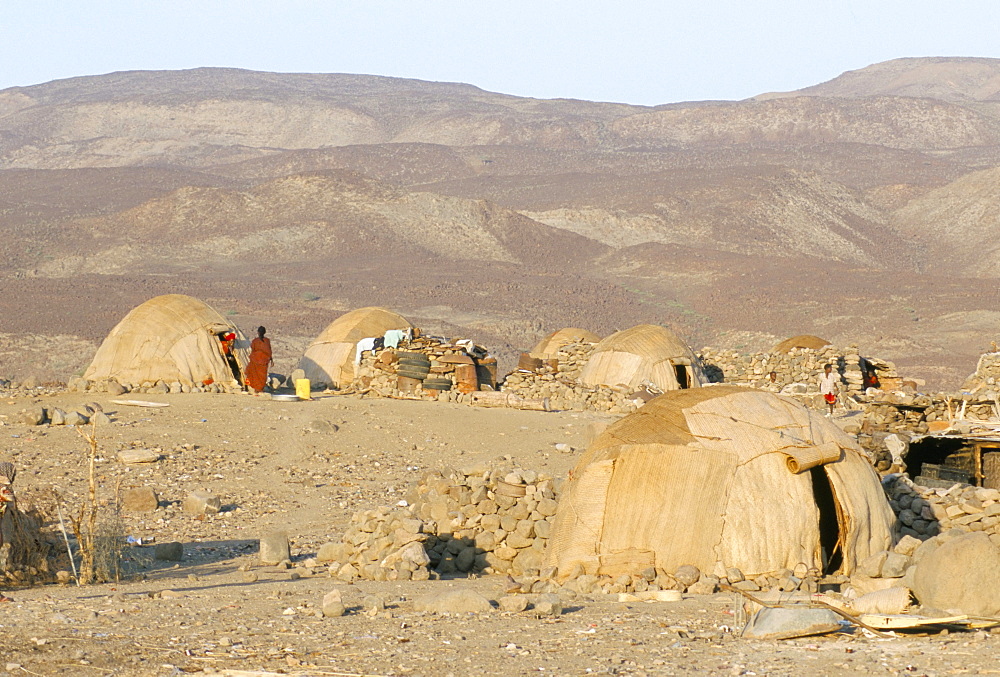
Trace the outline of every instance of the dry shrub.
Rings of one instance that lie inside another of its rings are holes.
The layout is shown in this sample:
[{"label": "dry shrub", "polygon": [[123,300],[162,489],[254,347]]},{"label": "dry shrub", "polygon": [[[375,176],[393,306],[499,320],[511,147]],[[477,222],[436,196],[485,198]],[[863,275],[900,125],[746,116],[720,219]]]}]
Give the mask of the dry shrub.
[{"label": "dry shrub", "polygon": [[27,584],[52,581],[54,572],[67,563],[66,555],[60,552],[57,535],[46,526],[50,523],[51,508],[54,504],[53,495],[21,492],[15,504],[9,507],[2,521],[3,539],[4,544],[0,549],[0,572],[10,581],[16,584]]}]

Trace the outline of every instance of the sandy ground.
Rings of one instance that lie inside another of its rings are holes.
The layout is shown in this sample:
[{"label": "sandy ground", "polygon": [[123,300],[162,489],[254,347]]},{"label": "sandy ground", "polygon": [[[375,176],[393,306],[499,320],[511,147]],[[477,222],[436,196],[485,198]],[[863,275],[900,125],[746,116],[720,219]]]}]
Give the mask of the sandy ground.
[{"label": "sandy ground", "polygon": [[[84,587],[51,585],[5,591],[15,600],[0,606],[0,675],[162,675],[264,671],[304,675],[718,674],[722,675],[881,674],[930,675],[999,673],[995,658],[1000,636],[980,632],[876,640],[853,634],[778,642],[749,642],[732,635],[732,601],[728,594],[687,598],[677,603],[621,603],[609,595],[568,597],[558,619],[499,612],[462,618],[414,612],[412,600],[428,591],[468,585],[494,601],[505,594],[505,578],[492,576],[419,582],[361,582],[350,586],[301,564],[323,544],[340,536],[354,511],[398,501],[408,484],[428,468],[477,466],[506,455],[529,468],[564,477],[577,455],[556,452],[555,442],[582,448],[587,425],[598,415],[481,409],[442,403],[326,397],[310,402],[286,403],[239,395],[140,396],[171,405],[158,410],[113,405],[107,396],[63,393],[44,397],[0,399],[2,455],[20,468],[16,487],[22,495],[50,496],[57,489],[68,506],[78,505],[86,490],[87,445],[73,428],[27,427],[17,423],[17,413],[30,405],[55,406],[68,410],[90,400],[102,403],[115,422],[98,430],[101,460],[97,463],[101,495],[111,496],[117,487],[152,486],[162,505],[155,513],[125,516],[128,535],[184,543],[186,557],[178,564],[151,561],[149,548],[132,548],[137,574],[126,581]],[[277,529],[289,532],[295,564],[292,569],[258,566],[256,539]],[[200,520],[181,512],[179,503],[189,491],[205,488],[223,497],[223,513]],[[158,449],[163,457],[155,464],[126,466],[116,459],[117,450],[136,447]],[[324,593],[341,588],[349,613],[337,619],[317,616]],[[336,432],[310,432],[317,420],[335,424]],[[365,599],[379,597],[386,609],[366,611]]]}]

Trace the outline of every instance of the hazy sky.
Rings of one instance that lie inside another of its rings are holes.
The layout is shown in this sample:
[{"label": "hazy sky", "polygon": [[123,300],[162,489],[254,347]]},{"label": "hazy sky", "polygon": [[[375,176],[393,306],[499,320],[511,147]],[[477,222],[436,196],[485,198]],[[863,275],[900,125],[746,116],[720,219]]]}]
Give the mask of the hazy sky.
[{"label": "hazy sky", "polygon": [[470,83],[492,91],[544,98],[562,97],[647,104],[706,99],[742,99],[763,92],[795,89],[827,80],[844,71],[903,56],[1000,56],[1000,0],[616,0],[495,0],[440,0],[432,2],[409,0],[0,0],[0,88],[36,84],[55,79],[125,70],[223,66],[282,72],[333,72],[364,73]]}]

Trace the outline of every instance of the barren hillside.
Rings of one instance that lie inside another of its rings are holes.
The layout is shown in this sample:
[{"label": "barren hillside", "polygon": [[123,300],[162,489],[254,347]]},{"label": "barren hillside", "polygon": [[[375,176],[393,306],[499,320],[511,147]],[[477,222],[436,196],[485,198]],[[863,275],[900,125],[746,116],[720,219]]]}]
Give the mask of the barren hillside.
[{"label": "barren hillside", "polygon": [[171,72],[125,72],[0,91],[0,275],[5,283],[0,373],[29,369],[10,347],[37,344],[32,335],[65,335],[70,365],[43,356],[30,367],[58,377],[87,359],[78,340],[94,342],[131,306],[156,292],[183,291],[204,296],[249,323],[265,321],[286,336],[290,353],[341,311],[373,303],[394,307],[443,332],[473,335],[510,357],[546,331],[568,323],[608,331],[642,321],[673,325],[696,345],[715,341],[766,342],[796,333],[815,333],[877,351],[936,384],[957,383],[973,368],[977,353],[995,337],[997,252],[996,172],[1000,165],[999,60],[899,59],[869,67],[794,93],[764,94],[749,101],[670,104],[653,108],[581,101],[528,99],[483,91],[471,85],[340,74],[282,74],[210,68]]}]

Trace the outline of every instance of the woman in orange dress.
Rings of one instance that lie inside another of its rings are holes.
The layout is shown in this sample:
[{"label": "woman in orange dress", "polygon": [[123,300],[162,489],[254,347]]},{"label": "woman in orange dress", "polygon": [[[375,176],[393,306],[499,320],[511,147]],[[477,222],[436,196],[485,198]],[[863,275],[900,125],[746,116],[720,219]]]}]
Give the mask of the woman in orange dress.
[{"label": "woman in orange dress", "polygon": [[269,339],[265,337],[266,329],[262,326],[257,329],[258,337],[251,341],[249,363],[246,369],[246,384],[256,393],[263,391],[267,383],[268,370],[273,361],[271,345]]}]

